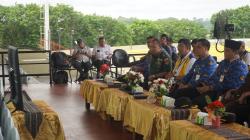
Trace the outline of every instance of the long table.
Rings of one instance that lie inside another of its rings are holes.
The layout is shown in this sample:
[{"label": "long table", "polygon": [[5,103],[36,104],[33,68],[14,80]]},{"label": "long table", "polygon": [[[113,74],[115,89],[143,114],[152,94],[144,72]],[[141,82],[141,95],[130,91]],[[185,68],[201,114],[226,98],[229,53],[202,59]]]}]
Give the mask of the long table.
[{"label": "long table", "polygon": [[94,107],[97,108],[100,95],[100,93],[103,89],[108,88],[107,84],[93,80],[84,80],[84,81],[81,85],[80,89],[80,93],[83,97],[84,98],[86,103],[85,106],[86,104],[86,109],[88,110],[90,109],[90,105],[89,105],[90,103],[93,104]]},{"label": "long table", "polygon": [[[179,120],[177,121],[171,121],[170,124],[170,139],[173,140],[228,140],[226,139],[235,140],[249,140],[250,138],[250,129],[242,126],[238,124],[234,123],[226,124],[221,126],[223,130],[224,129],[227,129],[223,131],[229,130],[233,130],[232,131],[240,134],[244,136],[236,136],[232,134],[224,134],[229,135],[226,137],[215,132],[220,130],[218,129],[214,129],[212,132],[212,129],[207,129],[201,126],[195,124],[189,121],[183,120]],[[248,138],[246,137],[249,136]]]},{"label": "long table", "polygon": [[156,104],[150,104],[145,100],[137,100],[129,99],[128,104],[127,103],[124,119],[124,126],[126,126],[131,128],[137,133],[143,135],[144,140],[169,140],[170,138],[169,131],[170,133],[170,123],[172,120],[179,119],[193,119],[199,111],[199,109],[188,109],[190,110],[182,109],[167,109]]},{"label": "long table", "polygon": [[98,112],[104,113],[111,116],[116,121],[123,121],[124,119],[125,110],[129,99],[133,99],[133,97],[125,92],[120,90],[116,88],[105,88],[107,89],[103,89],[100,95],[98,105],[96,109],[97,113]]},{"label": "long table", "polygon": [[[17,111],[11,114],[14,122],[14,124],[18,130],[20,137],[21,140],[63,140],[65,139],[63,127],[62,126],[59,118],[56,112],[53,111],[51,107],[47,105],[44,101],[38,100],[34,100],[33,103],[41,110],[43,114],[43,118],[41,124],[39,128],[39,131],[34,139],[33,138],[30,133],[26,128],[24,114],[25,113],[21,111]],[[9,109],[11,112],[15,110],[15,107],[11,103],[7,105]]]},{"label": "long table", "polygon": [[[133,98],[134,97],[128,94],[128,93],[117,88],[109,88],[108,85],[103,82],[91,80],[85,80],[81,86],[81,94],[86,102],[86,107],[89,108],[89,104],[92,103],[96,111],[103,115],[107,115],[113,117],[115,121],[123,121],[123,125],[129,130],[134,133],[141,134],[144,140],[201,140],[211,139],[218,140],[216,139],[222,140],[226,139],[221,136],[194,124],[188,121],[182,121],[183,120],[190,120],[195,118],[197,113],[199,110],[194,108],[187,110],[168,108],[164,108],[157,104],[151,104],[147,103],[147,100],[143,99],[138,100]],[[225,126],[237,132],[240,130],[240,132],[246,134],[250,135],[250,129],[241,126],[237,124],[229,124]],[[175,121],[180,119],[181,121]]]},{"label": "long table", "polygon": [[[123,121],[125,127],[134,132],[142,135],[145,140],[149,139],[152,140],[166,140],[170,139],[169,122],[173,120],[174,113],[172,109],[167,109],[155,104],[150,104],[144,99],[136,100],[132,96],[121,90],[117,88],[108,88],[107,84],[99,81],[89,80],[85,80],[82,84],[80,90],[83,97],[88,104],[91,103],[94,107],[97,112],[104,114],[109,115],[115,119],[113,120],[119,121]],[[197,109],[190,109],[189,111],[188,118],[194,118],[199,110]],[[180,110],[175,110],[176,113]]]}]

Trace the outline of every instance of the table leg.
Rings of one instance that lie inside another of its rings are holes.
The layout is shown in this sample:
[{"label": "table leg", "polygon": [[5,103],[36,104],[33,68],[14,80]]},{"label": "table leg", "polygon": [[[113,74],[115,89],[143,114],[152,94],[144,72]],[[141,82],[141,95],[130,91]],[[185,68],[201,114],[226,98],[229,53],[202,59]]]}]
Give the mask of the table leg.
[{"label": "table leg", "polygon": [[88,112],[90,109],[90,102],[89,104],[86,100],[85,103],[85,107]]},{"label": "table leg", "polygon": [[132,139],[135,140],[136,140],[136,132],[134,130],[132,133]]}]

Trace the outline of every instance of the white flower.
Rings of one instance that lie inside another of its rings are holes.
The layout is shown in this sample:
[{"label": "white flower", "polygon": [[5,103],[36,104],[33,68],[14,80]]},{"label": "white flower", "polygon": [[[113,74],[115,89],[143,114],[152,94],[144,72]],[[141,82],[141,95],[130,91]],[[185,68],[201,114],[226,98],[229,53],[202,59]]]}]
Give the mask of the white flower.
[{"label": "white flower", "polygon": [[155,80],[154,79],[153,83],[149,83],[151,84],[150,88],[150,92],[151,92],[155,93],[160,91],[161,92],[163,91],[168,93],[170,88],[171,88],[172,83],[174,82],[173,79],[171,79],[167,80],[162,78],[159,78]]},{"label": "white flower", "polygon": [[162,85],[161,83],[160,88],[166,90],[167,88],[163,83]]},{"label": "white flower", "polygon": [[150,88],[149,91],[150,92],[154,92],[154,88]]},{"label": "white flower", "polygon": [[141,73],[133,71],[128,71],[130,72],[126,72],[128,73],[126,74],[128,78],[128,81],[132,83],[133,84],[140,83],[144,82],[144,77]]},{"label": "white flower", "polygon": [[130,71],[130,74],[135,75],[136,73],[134,71]]},{"label": "white flower", "polygon": [[153,81],[154,83],[158,83],[160,81],[158,79]]}]

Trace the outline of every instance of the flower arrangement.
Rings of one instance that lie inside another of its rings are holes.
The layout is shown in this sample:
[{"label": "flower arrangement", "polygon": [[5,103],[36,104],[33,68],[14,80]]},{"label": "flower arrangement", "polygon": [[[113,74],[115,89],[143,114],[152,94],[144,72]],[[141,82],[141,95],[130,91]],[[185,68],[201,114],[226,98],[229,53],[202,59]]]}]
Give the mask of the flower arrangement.
[{"label": "flower arrangement", "polygon": [[127,83],[127,85],[125,89],[133,94],[139,94],[143,93],[143,89],[140,85],[139,87],[139,84],[144,82],[144,77],[141,73],[132,71],[128,71],[130,72],[127,72],[124,78],[124,79]]},{"label": "flower arrangement", "polygon": [[174,81],[175,80],[171,78],[167,80],[168,79],[164,79],[160,78],[156,80],[155,79],[152,83],[148,83],[150,84],[150,88],[149,91],[156,94],[158,96],[168,95],[169,93],[169,91]]},{"label": "flower arrangement", "polygon": [[109,66],[108,64],[102,64],[100,67],[100,71],[99,71],[103,78],[105,78],[105,77],[109,72],[110,67]]},{"label": "flower arrangement", "polygon": [[128,71],[130,72],[127,72],[125,76],[125,80],[127,81],[129,86],[134,86],[139,85],[139,84],[144,82],[144,77],[141,73],[132,71]]},{"label": "flower arrangement", "polygon": [[216,127],[214,128],[219,128],[221,123],[220,118],[225,115],[225,107],[221,101],[221,98],[218,99],[218,100],[211,102],[211,101],[210,97],[206,96],[206,99],[208,104],[206,108],[208,113],[208,117],[212,120],[212,126]]},{"label": "flower arrangement", "polygon": [[225,108],[221,101],[217,100],[207,105],[207,108],[215,113],[212,113],[216,116],[223,116],[225,112]]},{"label": "flower arrangement", "polygon": [[212,112],[214,116],[224,116],[225,112],[225,108],[223,104],[220,100],[222,99],[219,98],[218,100],[211,102],[211,100],[209,96],[206,96],[206,100],[208,104],[207,106],[207,110],[208,112]]}]

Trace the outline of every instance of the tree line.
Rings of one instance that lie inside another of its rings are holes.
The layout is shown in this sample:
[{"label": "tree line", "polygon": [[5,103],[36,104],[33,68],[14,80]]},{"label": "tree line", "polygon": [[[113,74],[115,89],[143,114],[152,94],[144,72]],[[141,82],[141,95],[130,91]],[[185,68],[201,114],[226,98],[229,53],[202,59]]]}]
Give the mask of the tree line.
[{"label": "tree line", "polygon": [[[211,38],[213,20],[217,13],[214,14],[211,19],[211,24],[209,20],[195,19],[191,20],[185,19],[177,19],[173,18],[161,19],[153,21],[149,20],[141,20],[134,18],[126,18],[120,17],[116,19],[109,17],[94,15],[86,15],[80,12],[74,11],[73,7],[66,5],[60,4],[55,6],[50,6],[50,20],[51,40],[58,43],[67,48],[71,47],[73,44],[73,40],[80,38],[84,39],[88,46],[92,47],[97,44],[97,38],[102,35],[104,35],[109,44],[113,46],[132,45],[145,44],[145,38],[150,35],[158,37],[163,33],[167,34],[172,37],[174,41],[184,37],[189,39],[206,37],[207,38]],[[3,47],[10,45],[27,48],[37,48],[40,41],[40,31],[43,31],[43,21],[41,18],[41,6],[34,4],[22,5],[18,4],[14,6],[0,6],[0,46]],[[235,37],[243,37],[242,33],[244,32],[244,37],[250,37],[250,10],[249,6],[246,6],[236,9],[225,10],[229,13],[229,20],[236,24],[236,32],[232,35]]]}]

